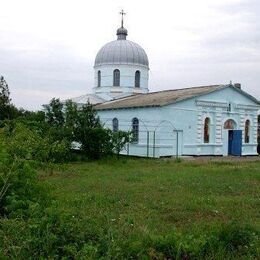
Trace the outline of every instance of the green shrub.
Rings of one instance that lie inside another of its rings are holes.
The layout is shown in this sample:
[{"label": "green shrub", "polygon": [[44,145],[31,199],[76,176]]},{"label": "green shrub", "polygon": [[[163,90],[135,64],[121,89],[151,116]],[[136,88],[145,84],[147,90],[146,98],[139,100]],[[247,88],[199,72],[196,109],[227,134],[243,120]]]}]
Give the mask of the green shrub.
[{"label": "green shrub", "polygon": [[3,192],[0,198],[0,214],[6,216],[14,218],[17,217],[27,217],[39,214],[42,210],[48,203],[49,199],[47,189],[39,181],[36,173],[27,162],[23,161],[19,161],[15,160],[10,164],[2,166],[0,170],[0,188]]},{"label": "green shrub", "polygon": [[34,160],[40,162],[53,162],[51,163],[59,162],[63,162],[69,159],[70,153],[70,142],[65,139],[60,140],[56,140],[50,135],[46,132],[46,136],[42,137],[37,131],[29,128],[21,123],[18,123],[14,125],[13,124],[10,131],[10,126],[7,126],[5,137],[5,146],[8,154],[13,158],[18,158],[28,160]]}]

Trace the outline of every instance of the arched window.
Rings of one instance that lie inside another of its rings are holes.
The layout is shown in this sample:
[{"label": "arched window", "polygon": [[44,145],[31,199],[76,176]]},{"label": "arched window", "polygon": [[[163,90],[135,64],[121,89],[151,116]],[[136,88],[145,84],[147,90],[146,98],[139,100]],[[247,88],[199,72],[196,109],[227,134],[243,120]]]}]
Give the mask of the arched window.
[{"label": "arched window", "polygon": [[224,129],[228,129],[232,130],[236,129],[236,124],[234,120],[230,119],[228,119],[224,124]]},{"label": "arched window", "polygon": [[138,69],[135,73],[135,86],[136,88],[140,88],[140,72]]},{"label": "arched window", "polygon": [[206,117],[204,123],[204,143],[209,143],[210,135],[210,118],[208,117]]},{"label": "arched window", "polygon": [[118,119],[117,118],[113,118],[112,123],[113,128],[113,132],[117,132],[119,127]]},{"label": "arched window", "polygon": [[246,120],[245,125],[244,141],[245,143],[249,143],[250,139],[250,121],[248,120]]},{"label": "arched window", "polygon": [[139,137],[139,120],[137,118],[133,118],[132,122],[132,126],[133,140],[134,143],[138,143]]},{"label": "arched window", "polygon": [[113,86],[120,86],[120,71],[117,69],[115,69],[113,73]]},{"label": "arched window", "polygon": [[101,72],[99,69],[98,74],[98,79],[97,86],[100,87],[101,87]]}]

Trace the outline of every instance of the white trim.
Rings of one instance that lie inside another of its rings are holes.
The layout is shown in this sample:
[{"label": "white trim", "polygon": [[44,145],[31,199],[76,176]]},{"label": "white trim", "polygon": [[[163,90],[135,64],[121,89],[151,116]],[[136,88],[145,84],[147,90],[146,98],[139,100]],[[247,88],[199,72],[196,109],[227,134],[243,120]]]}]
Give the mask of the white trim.
[{"label": "white trim", "polygon": [[184,144],[184,147],[188,148],[191,147],[191,148],[194,147],[198,147],[198,146],[202,147],[206,146],[217,147],[222,147],[222,143],[203,143],[199,144]]},{"label": "white trim", "polygon": [[253,105],[239,104],[235,104],[235,108],[239,109],[252,110],[256,110],[260,109],[260,106]]},{"label": "white trim", "polygon": [[195,100],[196,104],[196,105],[204,107],[206,106],[207,107],[216,107],[227,108],[229,104],[225,102],[221,102],[209,101],[199,100]]}]

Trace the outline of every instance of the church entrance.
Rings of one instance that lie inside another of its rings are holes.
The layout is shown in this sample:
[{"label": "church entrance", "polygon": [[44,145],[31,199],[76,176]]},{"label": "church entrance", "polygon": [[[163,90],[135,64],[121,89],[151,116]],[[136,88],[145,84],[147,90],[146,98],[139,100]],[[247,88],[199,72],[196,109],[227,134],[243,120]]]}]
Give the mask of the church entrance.
[{"label": "church entrance", "polygon": [[241,156],[242,152],[242,130],[236,130],[237,126],[235,121],[231,119],[229,119],[224,123],[223,140],[224,155],[226,155]]},{"label": "church entrance", "polygon": [[241,156],[242,150],[242,130],[229,130],[228,133],[228,155]]}]

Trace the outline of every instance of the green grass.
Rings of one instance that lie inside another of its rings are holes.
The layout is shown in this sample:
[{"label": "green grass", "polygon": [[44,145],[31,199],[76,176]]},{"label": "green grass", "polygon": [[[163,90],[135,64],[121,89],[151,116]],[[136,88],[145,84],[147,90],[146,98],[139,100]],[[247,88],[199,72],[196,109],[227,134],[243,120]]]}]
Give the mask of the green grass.
[{"label": "green grass", "polygon": [[[74,163],[55,166],[56,170],[51,167],[49,173],[43,170],[39,171],[40,181],[51,194],[45,193],[48,198],[42,206],[40,202],[29,204],[26,217],[21,218],[18,210],[16,217],[0,218],[0,259],[137,259],[260,259],[259,229],[260,225],[259,203],[260,185],[260,161],[217,162],[196,160],[192,162],[167,159],[154,160],[120,157],[119,159],[109,158],[94,162]],[[13,197],[13,206],[20,206],[18,199]]]},{"label": "green grass", "polygon": [[123,237],[129,236],[140,233],[165,235],[174,230],[184,233],[201,233],[220,225],[233,221],[243,224],[249,224],[258,229],[260,226],[259,205],[260,183],[260,162],[183,162],[179,163],[172,160],[158,160],[123,158],[119,160],[110,159],[94,162],[68,164],[64,170],[47,177],[46,181],[51,185],[52,193],[57,200],[56,206],[59,210],[72,214],[77,218],[94,220],[101,227],[109,227]]}]

